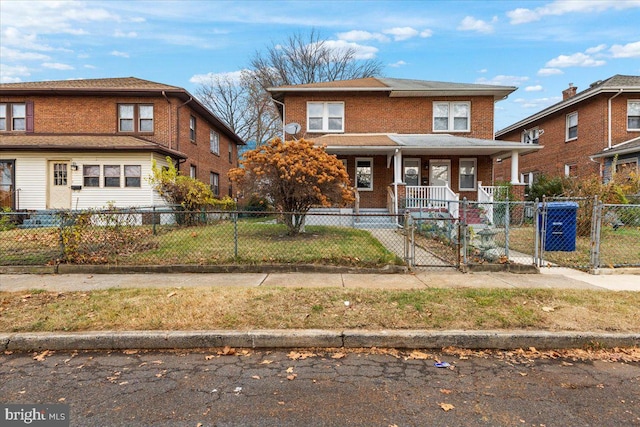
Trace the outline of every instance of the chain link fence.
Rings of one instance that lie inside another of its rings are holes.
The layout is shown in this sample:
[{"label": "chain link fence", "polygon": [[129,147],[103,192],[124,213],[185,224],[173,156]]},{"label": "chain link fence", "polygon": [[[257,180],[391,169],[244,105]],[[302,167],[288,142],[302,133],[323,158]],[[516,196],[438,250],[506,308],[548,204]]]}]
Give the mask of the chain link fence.
[{"label": "chain link fence", "polygon": [[390,215],[386,212],[353,214],[348,210],[313,210],[306,215],[302,232],[293,236],[286,225],[288,213],[228,211],[205,211],[189,212],[174,208],[123,209],[87,211],[44,211],[28,213],[0,212],[0,265],[106,264],[113,265],[297,265],[302,264],[362,267],[382,267],[390,264],[432,269],[457,268],[463,265],[502,264],[536,265],[540,267],[562,266],[590,270],[607,267],[640,267],[640,205],[613,205],[600,203],[595,199],[546,199],[540,202],[516,202],[512,201],[484,202],[460,201],[456,207],[457,217],[441,207],[406,208],[402,215]]}]

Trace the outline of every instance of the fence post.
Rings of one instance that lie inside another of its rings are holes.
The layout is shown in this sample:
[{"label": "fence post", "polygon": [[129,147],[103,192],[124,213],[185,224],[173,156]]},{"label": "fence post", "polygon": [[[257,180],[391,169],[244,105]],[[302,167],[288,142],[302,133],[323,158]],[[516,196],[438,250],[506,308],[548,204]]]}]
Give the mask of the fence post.
[{"label": "fence post", "polygon": [[468,202],[465,196],[462,203],[462,215],[460,216],[461,220],[462,230],[462,238],[463,260],[462,259],[463,265],[467,266],[468,264],[467,254],[468,248],[468,231],[467,216],[467,212]]},{"label": "fence post", "polygon": [[411,254],[412,250],[412,242],[414,241],[413,230],[413,222],[410,222],[410,215],[408,211],[404,215],[404,230],[405,234],[404,245],[404,257],[405,261],[410,268],[414,268],[414,261]]},{"label": "fence post", "polygon": [[594,204],[592,212],[591,232],[590,241],[591,247],[590,262],[592,271],[598,269],[600,266],[600,252],[601,230],[602,216],[603,204],[599,200],[597,194],[594,197]]},{"label": "fence post", "polygon": [[64,231],[65,217],[66,215],[62,211],[59,216],[60,221],[59,228],[59,232],[60,254],[60,259],[64,259],[65,255]]},{"label": "fence post", "polygon": [[508,193],[507,194],[505,201],[505,256],[508,261],[509,258],[509,236],[510,214],[510,205]]},{"label": "fence post", "polygon": [[534,244],[533,263],[539,268],[541,265],[539,256],[540,234],[539,229],[540,225],[539,220],[539,215],[540,211],[539,206],[539,200],[537,197],[534,202],[535,204],[533,211],[534,213]]},{"label": "fence post", "polygon": [[154,237],[157,234],[156,229],[156,206],[153,206],[152,209],[152,227]]},{"label": "fence post", "polygon": [[234,256],[237,260],[238,254],[238,213],[236,210],[232,215],[234,223]]}]

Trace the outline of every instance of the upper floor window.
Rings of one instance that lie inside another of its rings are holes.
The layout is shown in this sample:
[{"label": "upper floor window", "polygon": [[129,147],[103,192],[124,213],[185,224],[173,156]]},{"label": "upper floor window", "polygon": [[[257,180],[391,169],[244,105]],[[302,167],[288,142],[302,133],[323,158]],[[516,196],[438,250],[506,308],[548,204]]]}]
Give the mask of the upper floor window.
[{"label": "upper floor window", "polygon": [[566,116],[566,141],[572,140],[577,138],[578,134],[578,113],[574,112]]},{"label": "upper floor window", "polygon": [[219,134],[213,130],[210,130],[210,151],[215,154],[219,156]]},{"label": "upper floor window", "polygon": [[307,130],[310,132],[344,132],[344,102],[307,102]]},{"label": "upper floor window", "polygon": [[627,130],[640,130],[640,100],[629,100],[627,110]]},{"label": "upper floor window", "polygon": [[196,119],[194,116],[190,116],[189,127],[189,135],[190,141],[195,142],[196,140]]},{"label": "upper floor window", "polygon": [[26,104],[21,103],[4,104],[0,104],[0,131],[26,131]]},{"label": "upper floor window", "polygon": [[230,141],[228,144],[228,151],[229,163],[233,163],[233,143],[232,145]]},{"label": "upper floor window", "polygon": [[466,132],[470,131],[470,102],[434,102],[433,107],[433,131],[445,131]]},{"label": "upper floor window", "polygon": [[118,104],[118,124],[120,132],[153,132],[154,124],[154,118],[153,105],[131,104]]},{"label": "upper floor window", "polygon": [[523,130],[522,138],[522,142],[526,144],[539,144],[539,138],[544,132],[544,130],[540,130],[540,129],[536,127],[537,128]]}]

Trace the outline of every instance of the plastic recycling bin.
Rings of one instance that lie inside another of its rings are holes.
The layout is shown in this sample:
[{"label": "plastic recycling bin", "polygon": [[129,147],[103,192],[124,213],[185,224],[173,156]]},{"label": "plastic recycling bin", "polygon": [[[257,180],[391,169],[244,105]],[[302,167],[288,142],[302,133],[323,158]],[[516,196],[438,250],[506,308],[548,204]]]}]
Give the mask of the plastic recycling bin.
[{"label": "plastic recycling bin", "polygon": [[[549,202],[545,204],[539,203],[539,212],[538,231],[544,241],[544,251],[563,251],[570,252],[575,251],[576,245],[577,211],[578,207],[578,203],[574,202]],[[546,216],[544,214],[546,209]]]}]

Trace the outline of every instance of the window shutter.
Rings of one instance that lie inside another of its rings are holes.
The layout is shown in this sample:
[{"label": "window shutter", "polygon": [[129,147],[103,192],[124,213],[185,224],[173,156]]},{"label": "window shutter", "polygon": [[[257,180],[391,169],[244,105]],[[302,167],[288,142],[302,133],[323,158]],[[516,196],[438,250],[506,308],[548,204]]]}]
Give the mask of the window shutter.
[{"label": "window shutter", "polygon": [[34,133],[34,105],[33,101],[27,101],[26,104],[26,132],[29,133]]}]

